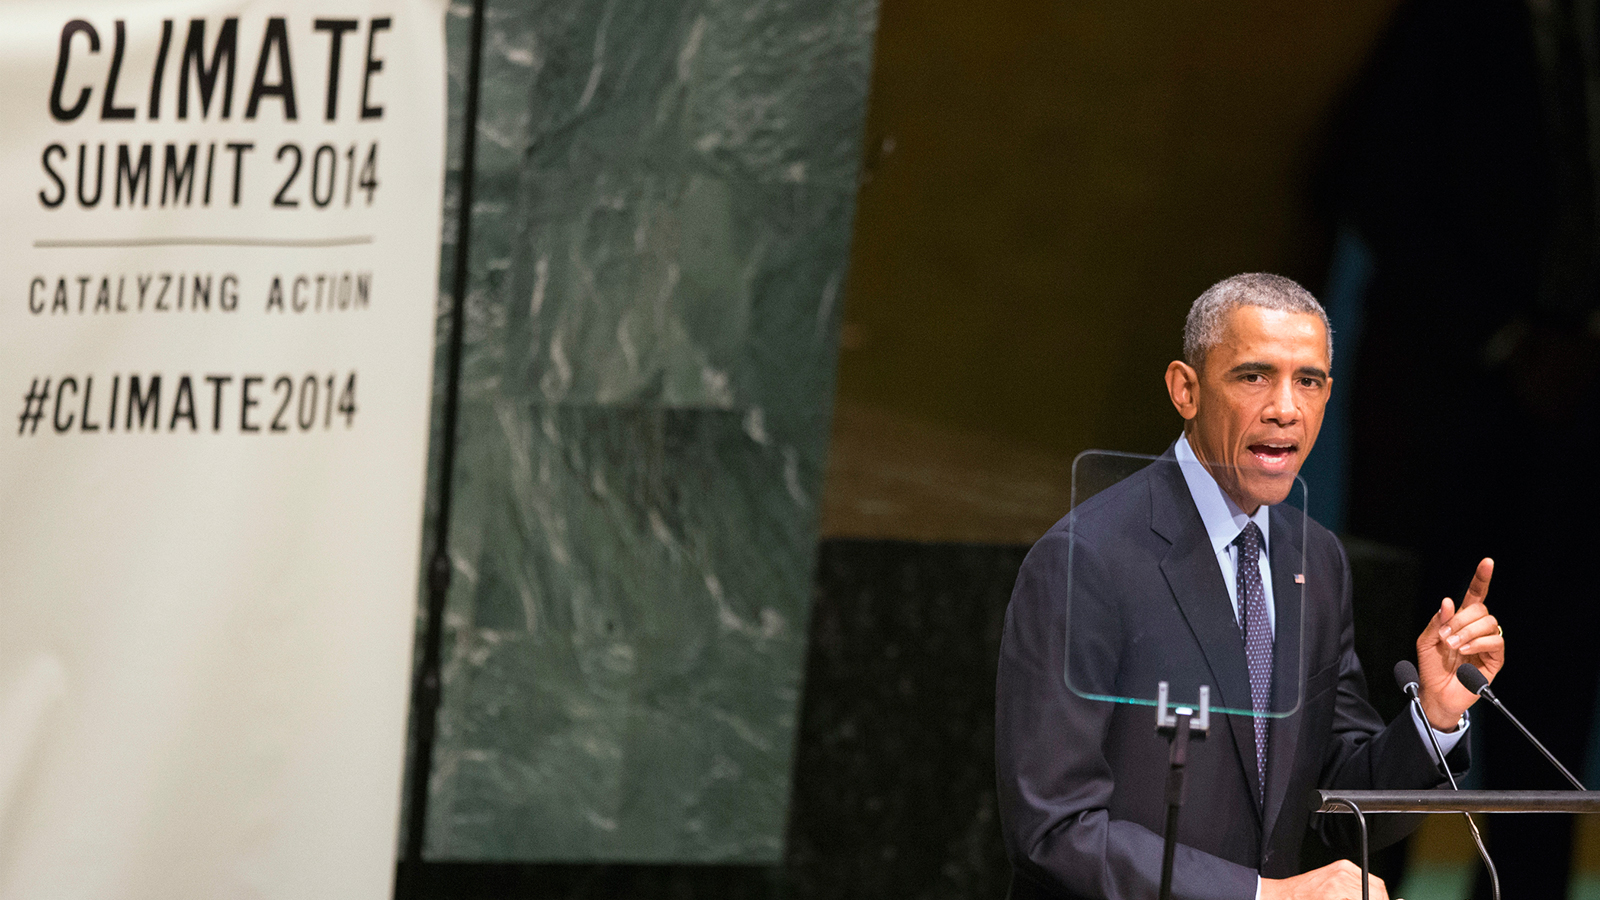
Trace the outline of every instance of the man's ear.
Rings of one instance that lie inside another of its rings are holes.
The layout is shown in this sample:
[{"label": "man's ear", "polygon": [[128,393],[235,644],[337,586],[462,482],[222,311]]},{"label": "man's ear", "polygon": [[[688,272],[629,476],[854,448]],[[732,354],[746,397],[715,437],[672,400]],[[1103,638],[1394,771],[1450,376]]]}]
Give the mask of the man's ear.
[{"label": "man's ear", "polygon": [[1170,399],[1182,418],[1187,421],[1193,419],[1197,412],[1199,377],[1196,369],[1181,361],[1174,360],[1169,365],[1164,375]]}]

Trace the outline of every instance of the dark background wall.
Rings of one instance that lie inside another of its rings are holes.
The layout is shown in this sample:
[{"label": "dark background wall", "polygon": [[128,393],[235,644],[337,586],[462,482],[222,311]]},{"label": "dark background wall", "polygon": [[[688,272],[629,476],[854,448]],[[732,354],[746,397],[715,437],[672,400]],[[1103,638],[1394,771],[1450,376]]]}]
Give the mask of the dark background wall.
[{"label": "dark background wall", "polygon": [[1242,0],[1207,5],[1008,1],[979,4],[888,0],[882,4],[839,367],[838,403],[823,525],[825,533],[961,540],[1031,540],[1060,514],[1066,462],[1087,447],[1159,453],[1178,431],[1159,376],[1175,354],[1186,306],[1207,286],[1238,271],[1285,273],[1321,293],[1333,235],[1314,203],[1313,181],[1336,102],[1354,81],[1394,6],[1393,0],[1311,5]]}]

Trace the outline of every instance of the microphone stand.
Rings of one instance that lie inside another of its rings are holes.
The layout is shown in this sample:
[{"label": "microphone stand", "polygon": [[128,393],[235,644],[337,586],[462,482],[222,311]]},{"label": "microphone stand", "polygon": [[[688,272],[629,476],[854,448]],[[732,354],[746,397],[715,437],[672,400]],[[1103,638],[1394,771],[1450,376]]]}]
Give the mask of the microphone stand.
[{"label": "microphone stand", "polygon": [[[1446,775],[1452,791],[1460,791],[1431,724],[1427,718],[1420,702],[1417,686],[1414,682],[1403,686],[1404,691],[1410,699],[1412,707],[1420,717],[1427,737]],[[1500,889],[1497,871],[1486,849],[1479,831],[1470,813],[1463,812],[1475,844],[1490,878],[1493,900],[1500,900]],[[1364,897],[1367,884],[1363,880]]]},{"label": "microphone stand", "polygon": [[1467,688],[1488,701],[1515,726],[1526,739],[1579,791],[1587,790],[1583,784],[1505,707],[1490,688],[1486,679],[1478,669],[1469,663],[1462,663],[1457,670],[1457,678]]},{"label": "microphone stand", "polygon": [[1509,720],[1521,733],[1531,743],[1552,763],[1575,789],[1583,791],[1588,789],[1562,764],[1553,755],[1492,693],[1486,689],[1479,695],[1487,700]]},{"label": "microphone stand", "polygon": [[1167,812],[1165,820],[1162,869],[1158,900],[1171,900],[1172,873],[1177,842],[1177,827],[1185,789],[1185,773],[1188,743],[1192,736],[1203,740],[1209,729],[1209,686],[1199,686],[1198,712],[1187,707],[1177,707],[1169,714],[1169,682],[1161,681],[1158,686],[1156,725],[1157,732],[1168,739],[1170,746],[1168,775],[1166,785]]}]

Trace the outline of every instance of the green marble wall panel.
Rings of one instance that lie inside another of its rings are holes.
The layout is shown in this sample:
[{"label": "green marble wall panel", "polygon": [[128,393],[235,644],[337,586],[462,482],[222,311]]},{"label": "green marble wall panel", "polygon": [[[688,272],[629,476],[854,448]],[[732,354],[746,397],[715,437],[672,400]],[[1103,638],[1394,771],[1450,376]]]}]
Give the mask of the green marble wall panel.
[{"label": "green marble wall panel", "polygon": [[[426,854],[436,860],[771,862],[782,852],[841,302],[875,20],[876,0],[489,3],[460,425],[450,541],[455,576],[447,606],[444,698],[430,794]],[[452,100],[460,101],[466,59],[466,8],[451,9]]]}]

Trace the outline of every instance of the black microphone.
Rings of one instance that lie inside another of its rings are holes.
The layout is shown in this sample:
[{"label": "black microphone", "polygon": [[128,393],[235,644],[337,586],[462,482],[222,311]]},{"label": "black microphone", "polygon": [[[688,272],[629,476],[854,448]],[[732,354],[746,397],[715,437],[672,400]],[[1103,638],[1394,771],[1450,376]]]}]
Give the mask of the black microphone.
[{"label": "black microphone", "polygon": [[[1401,659],[1394,667],[1395,680],[1401,691],[1408,696],[1422,724],[1422,728],[1432,746],[1441,766],[1444,770],[1452,790],[1459,790],[1433,728],[1427,717],[1420,701],[1419,674],[1415,665],[1408,660]],[[1478,829],[1470,813],[1463,812],[1480,856],[1490,877],[1493,899],[1499,900],[1500,892],[1497,871],[1488,854]]]},{"label": "black microphone", "polygon": [[1415,665],[1408,660],[1402,659],[1394,665],[1394,676],[1398,687],[1410,700],[1425,726],[1424,730],[1454,791],[1459,789],[1445,759],[1445,755],[1421,705],[1419,690],[1419,674]]},{"label": "black microphone", "polygon": [[1516,727],[1563,776],[1578,790],[1587,790],[1584,786],[1499,700],[1491,689],[1485,676],[1474,666],[1469,663],[1462,663],[1456,671],[1456,678],[1470,691],[1487,700]]},{"label": "black microphone", "polygon": [[1418,700],[1419,682],[1419,674],[1417,668],[1411,661],[1402,659],[1395,664],[1393,672],[1396,683],[1400,690],[1407,696],[1413,700]]},{"label": "black microphone", "polygon": [[1453,790],[1459,790],[1453,775],[1445,761],[1445,755],[1421,704],[1419,693],[1419,675],[1416,666],[1408,660],[1402,659],[1394,665],[1394,675],[1397,685],[1403,693],[1410,698],[1411,704],[1419,716],[1424,726],[1423,730],[1432,746]]}]

